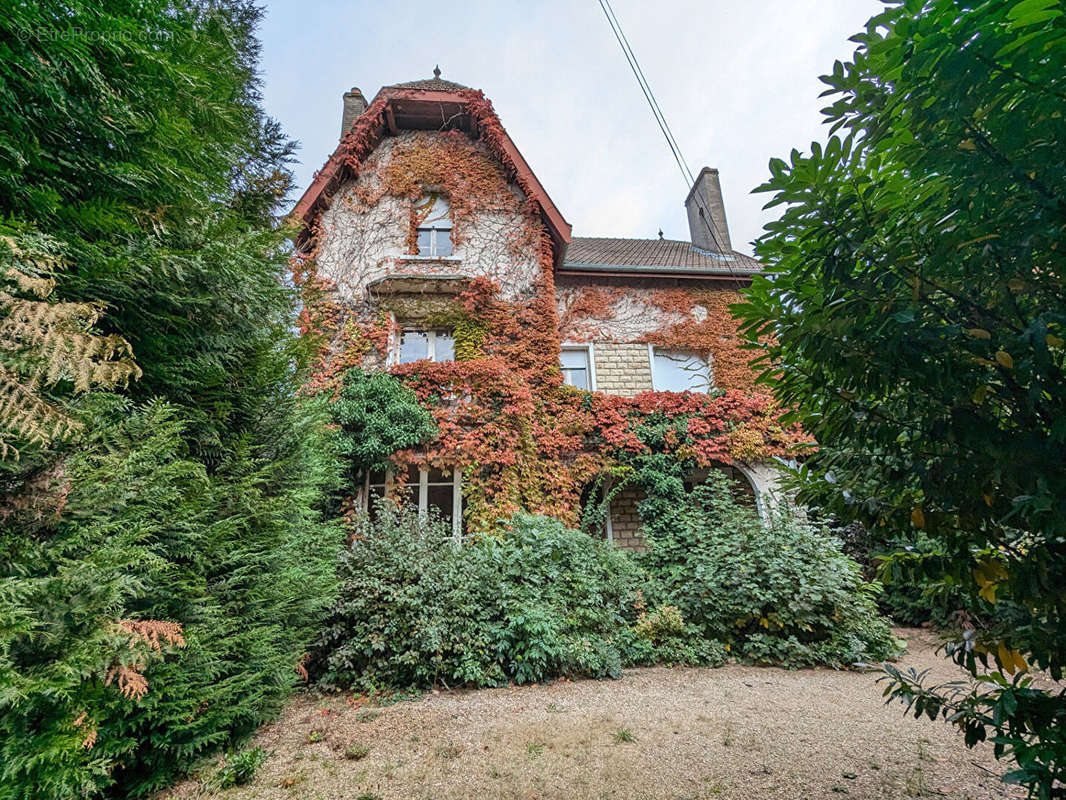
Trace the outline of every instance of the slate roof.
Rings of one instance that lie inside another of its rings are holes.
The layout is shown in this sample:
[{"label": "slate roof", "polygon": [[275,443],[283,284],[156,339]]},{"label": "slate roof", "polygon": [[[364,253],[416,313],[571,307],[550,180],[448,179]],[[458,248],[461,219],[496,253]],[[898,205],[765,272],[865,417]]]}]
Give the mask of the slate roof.
[{"label": "slate roof", "polygon": [[414,89],[424,90],[447,91],[456,91],[470,88],[469,87],[437,77],[411,81],[391,85],[383,88]]},{"label": "slate roof", "polygon": [[699,250],[686,241],[658,239],[635,239],[584,237],[573,237],[565,254],[563,268],[587,271],[650,273],[682,273],[728,275],[733,274],[753,275],[764,271],[764,266],[752,257],[736,252],[726,255]]}]

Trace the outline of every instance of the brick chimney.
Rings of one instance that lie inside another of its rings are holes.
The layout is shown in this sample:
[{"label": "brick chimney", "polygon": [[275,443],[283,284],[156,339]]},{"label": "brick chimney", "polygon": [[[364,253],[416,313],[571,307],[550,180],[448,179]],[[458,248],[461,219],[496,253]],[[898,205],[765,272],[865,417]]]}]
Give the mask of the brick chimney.
[{"label": "brick chimney", "polygon": [[692,244],[699,249],[726,254],[732,251],[718,171],[705,166],[699,174],[685,201]]},{"label": "brick chimney", "polygon": [[368,105],[365,98],[359,88],[353,87],[343,95],[343,111],[341,131],[342,138],[351,128],[354,121],[358,117],[367,109]]}]

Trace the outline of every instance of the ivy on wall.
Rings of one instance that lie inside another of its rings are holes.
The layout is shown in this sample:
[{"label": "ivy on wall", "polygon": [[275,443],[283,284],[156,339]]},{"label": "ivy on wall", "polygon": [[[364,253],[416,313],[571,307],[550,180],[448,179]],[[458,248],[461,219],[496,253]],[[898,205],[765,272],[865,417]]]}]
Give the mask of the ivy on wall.
[{"label": "ivy on wall", "polygon": [[[467,523],[480,527],[521,510],[552,516],[574,525],[579,519],[582,490],[633,456],[651,452],[642,431],[653,416],[679,431],[654,447],[677,461],[706,467],[787,454],[803,433],[783,426],[770,398],[755,393],[727,306],[737,299],[736,291],[589,289],[569,293],[565,308],[557,307],[553,244],[524,178],[505,167],[504,133],[489,102],[477,91],[465,95],[479,137],[475,141],[460,131],[406,133],[376,151],[382,106],[374,102],[343,140],[344,160],[355,181],[343,196],[347,214],[372,214],[384,207],[400,209],[390,221],[392,238],[411,248],[419,201],[432,194],[447,195],[452,206],[455,247],[476,245],[479,239],[505,245],[486,260],[482,249],[462,258],[463,283],[455,294],[372,291],[366,274],[345,281],[360,288],[347,296],[333,279],[320,276],[317,260],[324,240],[336,232],[314,225],[311,249],[293,259],[294,276],[303,293],[302,331],[318,340],[318,365],[307,391],[337,393],[342,375],[352,367],[383,368],[400,319],[454,331],[456,361],[438,363],[420,362],[391,367],[432,414],[439,435],[427,444],[395,453],[391,460],[399,469],[412,464],[463,469]],[[593,339],[600,334],[713,353],[716,382],[731,389],[714,395],[649,392],[632,399],[583,392],[563,385],[558,363],[560,337]],[[404,274],[440,275],[440,263],[392,256]],[[508,220],[506,232],[484,232],[485,220]],[[352,269],[382,268],[376,264],[351,264]],[[535,275],[524,268],[535,253]]]}]

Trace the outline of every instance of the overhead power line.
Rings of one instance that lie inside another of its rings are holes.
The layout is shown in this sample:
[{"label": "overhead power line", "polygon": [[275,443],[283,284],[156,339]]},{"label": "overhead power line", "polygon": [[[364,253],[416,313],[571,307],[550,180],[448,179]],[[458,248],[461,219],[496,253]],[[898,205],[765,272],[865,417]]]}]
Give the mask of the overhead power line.
[{"label": "overhead power line", "polygon": [[[646,100],[680,170],[687,189],[695,185],[695,178],[685,159],[678,144],[631,47],[614,12],[609,0],[598,0],[601,7]],[[718,232],[705,199],[697,191],[695,198],[708,231],[719,251],[725,254],[724,237]],[[733,267],[726,262],[728,269],[733,273]]]}]

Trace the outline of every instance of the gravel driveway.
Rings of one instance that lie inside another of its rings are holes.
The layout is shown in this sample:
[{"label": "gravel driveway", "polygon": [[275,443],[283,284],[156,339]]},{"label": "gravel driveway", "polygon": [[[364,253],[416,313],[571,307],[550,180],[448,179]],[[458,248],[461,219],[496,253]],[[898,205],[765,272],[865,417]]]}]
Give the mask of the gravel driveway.
[{"label": "gravel driveway", "polygon": [[[277,723],[263,729],[254,743],[273,753],[250,785],[212,794],[194,779],[173,790],[169,797],[216,797],[231,800],[310,798],[341,800],[380,798],[519,798],[526,800],[602,798],[744,798],[907,798],[920,797],[983,798],[1025,797],[997,780],[1008,765],[995,762],[989,746],[968,751],[953,727],[902,716],[902,706],[884,706],[875,675],[853,672],[728,666],[720,668],[660,668],[628,670],[620,681],[564,681],[538,686],[476,691],[443,692],[381,708],[362,707],[342,697],[297,697]],[[910,644],[902,666],[930,667],[944,681],[961,674],[933,653],[937,642],[929,631],[897,630]]]}]

